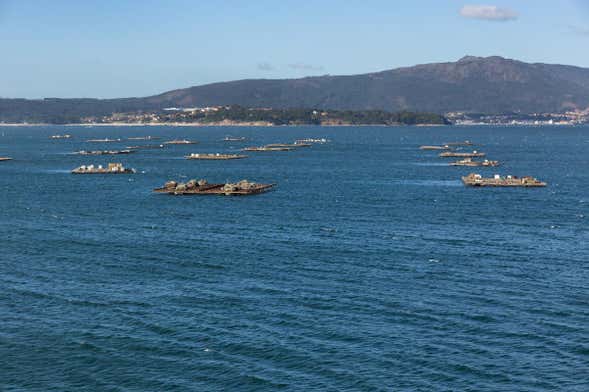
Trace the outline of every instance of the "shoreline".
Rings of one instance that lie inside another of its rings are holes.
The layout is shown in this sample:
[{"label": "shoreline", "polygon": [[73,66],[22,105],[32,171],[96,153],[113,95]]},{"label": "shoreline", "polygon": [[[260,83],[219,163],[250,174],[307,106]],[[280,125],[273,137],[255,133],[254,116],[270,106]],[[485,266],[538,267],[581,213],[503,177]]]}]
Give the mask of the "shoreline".
[{"label": "shoreline", "polygon": [[268,123],[264,124],[258,123],[212,123],[208,124],[198,123],[83,123],[61,124],[39,123],[24,124],[22,123],[0,123],[0,127],[39,127],[43,126],[52,127],[106,127],[110,126],[123,127],[127,126],[132,127],[170,126],[171,127],[296,127],[305,126],[328,127],[441,127],[452,126],[452,124],[448,125],[444,124],[397,124],[393,125],[379,124],[296,124],[276,125]]}]

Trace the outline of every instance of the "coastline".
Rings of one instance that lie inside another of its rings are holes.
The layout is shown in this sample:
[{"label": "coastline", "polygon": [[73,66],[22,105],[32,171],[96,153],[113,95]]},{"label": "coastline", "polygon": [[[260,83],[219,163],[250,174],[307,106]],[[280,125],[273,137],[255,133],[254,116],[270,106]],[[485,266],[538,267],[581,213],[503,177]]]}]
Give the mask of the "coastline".
[{"label": "coastline", "polygon": [[127,126],[131,127],[171,126],[169,127],[287,127],[306,126],[329,127],[419,127],[444,127],[450,125],[442,124],[396,124],[392,125],[382,124],[299,124],[277,125],[269,123],[227,123],[223,122],[207,123],[198,123],[200,122],[190,123],[177,122],[171,123],[120,123],[81,123],[61,124],[39,123],[30,123],[26,124],[20,123],[0,123],[0,127],[35,127],[40,126],[63,127],[106,127],[110,126],[123,127]]}]

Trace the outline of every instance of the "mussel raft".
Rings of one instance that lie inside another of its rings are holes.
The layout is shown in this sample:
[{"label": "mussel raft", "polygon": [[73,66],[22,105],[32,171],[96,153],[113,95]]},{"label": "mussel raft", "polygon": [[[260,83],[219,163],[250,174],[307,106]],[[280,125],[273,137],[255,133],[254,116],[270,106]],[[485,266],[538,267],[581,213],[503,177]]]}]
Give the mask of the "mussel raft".
[{"label": "mussel raft", "polygon": [[154,192],[172,195],[251,195],[266,192],[276,184],[260,184],[243,180],[236,183],[212,184],[202,179],[197,181],[193,179],[185,183],[179,183],[175,181],[167,181],[163,187],[154,189]]}]

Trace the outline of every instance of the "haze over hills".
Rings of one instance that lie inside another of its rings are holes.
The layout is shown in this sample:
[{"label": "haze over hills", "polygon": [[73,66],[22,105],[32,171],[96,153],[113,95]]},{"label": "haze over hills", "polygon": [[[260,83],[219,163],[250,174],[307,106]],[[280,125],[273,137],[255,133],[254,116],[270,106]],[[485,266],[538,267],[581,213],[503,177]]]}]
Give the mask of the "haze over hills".
[{"label": "haze over hills", "polygon": [[477,57],[467,56],[455,62],[425,64],[366,74],[343,76],[324,76],[277,80],[261,79],[242,80],[204,85],[171,91],[151,97],[114,99],[48,99],[42,100],[0,99],[0,120],[5,122],[32,121],[41,120],[47,116],[60,116],[65,119],[83,116],[107,115],[116,112],[159,110],[166,107],[195,107],[225,105],[239,105],[247,107],[343,109],[356,110],[378,109],[394,112],[406,110],[422,112],[445,113],[455,111],[490,113],[521,112],[525,113],[544,112],[562,112],[568,110],[589,108],[589,69],[571,66],[523,62],[499,57]]}]

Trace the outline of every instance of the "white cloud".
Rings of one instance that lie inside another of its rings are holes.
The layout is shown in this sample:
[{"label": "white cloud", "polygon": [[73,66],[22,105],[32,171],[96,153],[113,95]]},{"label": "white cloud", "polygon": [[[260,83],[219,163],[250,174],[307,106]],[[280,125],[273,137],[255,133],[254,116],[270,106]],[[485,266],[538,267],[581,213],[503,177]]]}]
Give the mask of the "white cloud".
[{"label": "white cloud", "polygon": [[465,5],[460,11],[460,15],[466,18],[483,20],[494,21],[505,21],[514,20],[518,18],[518,13],[510,9],[506,8],[501,8],[496,6],[490,5]]},{"label": "white cloud", "polygon": [[300,63],[297,63],[293,64],[289,64],[288,67],[292,69],[298,70],[309,71],[322,71],[324,67],[320,66]]}]

